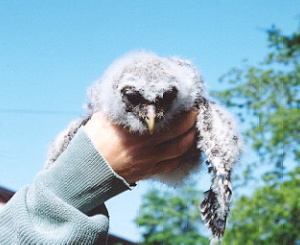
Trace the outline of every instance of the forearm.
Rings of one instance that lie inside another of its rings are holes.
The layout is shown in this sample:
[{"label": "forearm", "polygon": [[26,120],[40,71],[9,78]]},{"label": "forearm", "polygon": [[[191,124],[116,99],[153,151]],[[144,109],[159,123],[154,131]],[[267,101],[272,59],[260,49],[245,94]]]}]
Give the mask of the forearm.
[{"label": "forearm", "polygon": [[91,142],[82,129],[81,129],[72,141],[67,149],[57,160],[53,167],[37,175],[32,185],[25,187],[18,191],[6,206],[1,210],[0,217],[0,244],[65,244],[69,243],[84,244],[105,243],[108,226],[108,218],[107,212],[103,203],[108,199],[124,191],[129,189],[128,184],[114,173],[106,162],[93,146]]}]

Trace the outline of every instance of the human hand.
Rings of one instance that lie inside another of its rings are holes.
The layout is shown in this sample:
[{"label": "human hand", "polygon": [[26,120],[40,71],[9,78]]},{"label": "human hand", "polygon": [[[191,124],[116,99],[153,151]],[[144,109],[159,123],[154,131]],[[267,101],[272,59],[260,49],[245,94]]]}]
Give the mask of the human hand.
[{"label": "human hand", "polygon": [[168,131],[160,134],[153,133],[152,135],[141,135],[130,133],[121,126],[112,124],[105,116],[99,113],[94,114],[84,127],[85,131],[90,138],[96,148],[107,161],[115,172],[122,177],[129,183],[133,183],[139,180],[148,178],[156,174],[170,171],[175,168],[180,164],[182,155],[192,146],[195,139],[196,131],[194,125],[196,120],[197,112],[191,111],[183,115],[176,121],[172,123]]}]

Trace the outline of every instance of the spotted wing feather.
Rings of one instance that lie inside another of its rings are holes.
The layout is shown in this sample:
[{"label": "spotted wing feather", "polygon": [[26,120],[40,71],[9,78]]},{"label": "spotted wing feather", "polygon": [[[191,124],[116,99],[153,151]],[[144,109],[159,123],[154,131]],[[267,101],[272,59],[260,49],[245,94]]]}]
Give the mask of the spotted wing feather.
[{"label": "spotted wing feather", "polygon": [[221,241],[225,231],[227,217],[229,213],[232,193],[231,180],[231,172],[234,165],[239,159],[242,151],[242,141],[237,129],[234,118],[224,109],[218,105],[204,98],[203,98],[199,104],[199,112],[197,120],[197,125],[200,135],[198,145],[199,149],[205,153],[209,167],[209,172],[213,174],[212,183],[210,189],[205,193],[205,197],[203,201],[200,205],[201,214],[205,222],[212,234],[211,239],[211,243]]}]

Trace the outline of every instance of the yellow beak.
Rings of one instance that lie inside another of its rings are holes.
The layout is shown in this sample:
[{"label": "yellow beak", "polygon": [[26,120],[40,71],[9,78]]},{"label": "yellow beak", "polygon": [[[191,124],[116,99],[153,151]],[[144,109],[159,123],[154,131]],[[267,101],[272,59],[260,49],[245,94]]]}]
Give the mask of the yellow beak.
[{"label": "yellow beak", "polygon": [[154,130],[156,114],[156,109],[154,105],[147,105],[146,108],[146,115],[145,120],[148,126],[149,132],[151,134],[153,134]]}]

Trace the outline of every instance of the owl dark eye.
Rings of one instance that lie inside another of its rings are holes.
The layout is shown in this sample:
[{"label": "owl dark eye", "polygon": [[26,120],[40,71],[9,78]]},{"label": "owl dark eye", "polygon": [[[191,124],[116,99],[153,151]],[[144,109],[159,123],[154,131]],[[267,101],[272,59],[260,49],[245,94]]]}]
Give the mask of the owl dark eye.
[{"label": "owl dark eye", "polygon": [[133,88],[129,87],[130,88],[124,88],[122,91],[124,98],[130,103],[135,106],[139,104],[140,104],[143,99],[142,95],[137,91],[136,92]]},{"label": "owl dark eye", "polygon": [[163,97],[161,98],[160,99],[160,104],[165,107],[166,107],[172,104],[172,103],[176,97],[178,92],[178,91],[175,87],[170,90],[163,93]]}]

